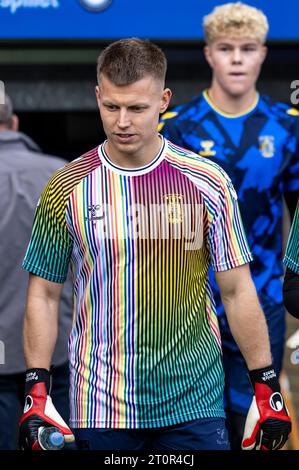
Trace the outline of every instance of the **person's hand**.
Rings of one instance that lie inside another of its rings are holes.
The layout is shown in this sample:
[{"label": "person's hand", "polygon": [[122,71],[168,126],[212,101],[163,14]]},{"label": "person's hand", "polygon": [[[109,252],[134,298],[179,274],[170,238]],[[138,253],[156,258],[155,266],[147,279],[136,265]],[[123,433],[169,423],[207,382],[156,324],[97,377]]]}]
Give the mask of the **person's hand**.
[{"label": "person's hand", "polygon": [[52,400],[49,394],[50,384],[50,372],[45,369],[29,369],[26,373],[25,396],[25,401],[24,412],[19,424],[20,428],[19,437],[19,446],[21,450],[44,450],[40,444],[38,438],[39,428],[46,427],[56,427],[64,436],[65,443],[74,442],[74,437],[70,429],[59,414],[53,405]]},{"label": "person's hand", "polygon": [[285,444],[291,431],[291,421],[282,396],[280,392],[280,386],[275,372],[272,366],[262,369],[257,369],[249,372],[249,376],[254,390],[254,395],[246,420],[245,429],[242,442],[242,450],[278,450]]}]

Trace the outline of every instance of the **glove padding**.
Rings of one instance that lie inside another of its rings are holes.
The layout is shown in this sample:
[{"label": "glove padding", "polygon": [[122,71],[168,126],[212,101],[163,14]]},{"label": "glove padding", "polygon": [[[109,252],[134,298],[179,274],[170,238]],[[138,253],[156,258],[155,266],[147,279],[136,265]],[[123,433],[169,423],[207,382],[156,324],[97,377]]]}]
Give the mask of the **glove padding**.
[{"label": "glove padding", "polygon": [[40,427],[56,427],[64,436],[65,443],[69,443],[74,441],[74,436],[69,428],[57,411],[54,406],[51,398],[49,394],[50,374],[46,369],[31,369],[26,372],[25,400],[24,413],[20,421],[19,446],[21,450],[44,450],[38,440],[38,432]]},{"label": "glove padding", "polygon": [[285,444],[291,431],[291,421],[282,396],[280,392],[280,386],[275,372],[272,366],[262,369],[257,369],[248,373],[254,390],[254,395],[246,420],[244,433],[242,443],[242,450],[278,450]]}]

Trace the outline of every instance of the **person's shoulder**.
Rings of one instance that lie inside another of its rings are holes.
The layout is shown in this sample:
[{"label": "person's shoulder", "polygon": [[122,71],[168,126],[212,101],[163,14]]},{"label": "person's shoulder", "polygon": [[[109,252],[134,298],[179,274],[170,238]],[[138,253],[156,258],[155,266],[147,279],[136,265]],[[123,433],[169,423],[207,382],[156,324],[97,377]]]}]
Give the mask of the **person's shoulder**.
[{"label": "person's shoulder", "polygon": [[195,114],[199,114],[204,104],[204,100],[203,99],[202,94],[196,96],[186,103],[178,105],[173,108],[169,111],[167,111],[162,115],[160,119],[160,123],[166,124],[174,124],[183,120],[188,120],[191,116]]},{"label": "person's shoulder", "polygon": [[40,166],[55,171],[65,166],[68,162],[67,160],[59,156],[46,153],[40,153],[42,154],[37,155]]},{"label": "person's shoulder", "polygon": [[299,110],[292,106],[286,103],[277,101],[266,95],[261,95],[260,103],[260,107],[270,116],[276,117],[277,119],[289,121],[299,121]]},{"label": "person's shoulder", "polygon": [[187,149],[180,147],[169,141],[168,142],[168,149],[166,158],[170,164],[182,172],[189,175],[195,182],[196,179],[203,180],[209,180],[212,182],[222,185],[223,183],[227,184],[230,180],[230,179],[224,170],[216,163],[207,158],[201,156]]},{"label": "person's shoulder", "polygon": [[98,146],[76,158],[68,162],[62,159],[56,157],[56,163],[63,163],[57,171],[58,174],[69,174],[74,173],[78,171],[90,168],[99,163]]},{"label": "person's shoulder", "polygon": [[72,188],[85,177],[100,165],[101,162],[99,156],[98,150],[98,146],[71,161],[66,163],[62,159],[61,161],[64,165],[57,168],[50,179],[48,184],[52,186],[56,186],[60,184],[64,186],[67,185],[68,188]]}]

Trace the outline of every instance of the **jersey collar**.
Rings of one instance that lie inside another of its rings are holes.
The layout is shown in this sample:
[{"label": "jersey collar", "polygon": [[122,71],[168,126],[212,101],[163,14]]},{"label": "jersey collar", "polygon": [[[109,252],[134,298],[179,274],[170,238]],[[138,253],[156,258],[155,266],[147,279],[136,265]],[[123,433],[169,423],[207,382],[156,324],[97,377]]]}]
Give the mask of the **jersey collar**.
[{"label": "jersey collar", "polygon": [[167,150],[167,140],[163,136],[159,134],[159,136],[161,139],[161,145],[160,149],[158,153],[151,162],[144,166],[135,168],[127,168],[121,167],[112,162],[108,156],[105,150],[105,145],[107,140],[102,144],[98,148],[98,153],[103,165],[113,171],[123,175],[130,176],[136,176],[143,175],[150,172],[156,168],[163,160]]},{"label": "jersey collar", "polygon": [[208,94],[208,90],[206,89],[202,93],[205,100],[212,109],[216,112],[222,116],[229,118],[236,118],[244,116],[252,112],[256,107],[258,103],[259,99],[259,94],[257,91],[256,97],[252,105],[242,112],[233,114],[227,113],[222,110],[215,105],[212,101]]}]

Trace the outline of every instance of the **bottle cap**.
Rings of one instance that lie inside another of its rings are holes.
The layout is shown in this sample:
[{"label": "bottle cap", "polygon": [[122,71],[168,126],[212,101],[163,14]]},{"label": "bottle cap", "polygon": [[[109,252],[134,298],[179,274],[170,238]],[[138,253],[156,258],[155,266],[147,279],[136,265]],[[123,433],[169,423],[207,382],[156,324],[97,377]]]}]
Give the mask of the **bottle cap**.
[{"label": "bottle cap", "polygon": [[60,446],[64,441],[64,437],[62,433],[60,432],[54,432],[49,435],[49,439],[52,445],[55,446]]}]

